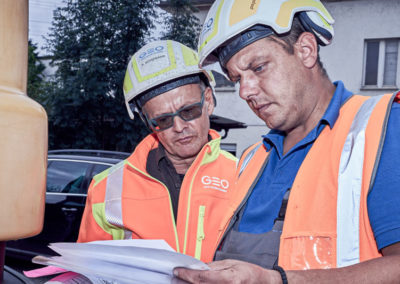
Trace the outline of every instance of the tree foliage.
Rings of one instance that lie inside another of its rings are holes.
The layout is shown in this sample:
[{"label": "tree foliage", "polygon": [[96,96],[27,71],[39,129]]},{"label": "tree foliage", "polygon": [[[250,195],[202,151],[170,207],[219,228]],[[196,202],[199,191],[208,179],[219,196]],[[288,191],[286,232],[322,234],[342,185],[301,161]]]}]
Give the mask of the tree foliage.
[{"label": "tree foliage", "polygon": [[[192,5],[193,1],[187,0],[166,0],[164,5],[168,6],[168,10],[170,13],[169,19],[164,24],[166,31],[162,35],[162,39],[172,39],[176,41],[180,42],[192,48],[196,51],[197,49],[198,38],[201,30],[201,24],[199,20],[194,13],[198,11],[198,9]],[[212,72],[216,81],[217,87],[233,87],[235,84],[229,81],[222,75],[216,72]],[[166,14],[164,17],[168,17]]]},{"label": "tree foliage", "polygon": [[30,40],[28,42],[28,69],[27,88],[27,92],[28,96],[37,101],[42,103],[45,83],[43,73],[45,69],[45,65],[38,59],[37,45]]},{"label": "tree foliage", "polygon": [[196,50],[197,46],[198,36],[201,29],[201,25],[199,19],[193,14],[199,10],[192,5],[190,0],[167,0],[166,3],[169,7],[168,9],[171,13],[170,18],[163,24],[166,26],[166,30],[161,37],[164,39],[171,39],[177,41],[190,47]]},{"label": "tree foliage", "polygon": [[66,0],[63,7],[57,8],[54,12],[54,18],[50,34],[47,39],[47,48],[52,55],[52,63],[57,69],[51,87],[46,89],[48,100],[46,104],[49,117],[50,148],[81,148],[117,150],[130,152],[134,147],[148,132],[138,117],[131,121],[125,107],[122,88],[126,67],[130,56],[144,44],[153,26],[153,17],[155,17],[155,0],[78,0]]}]

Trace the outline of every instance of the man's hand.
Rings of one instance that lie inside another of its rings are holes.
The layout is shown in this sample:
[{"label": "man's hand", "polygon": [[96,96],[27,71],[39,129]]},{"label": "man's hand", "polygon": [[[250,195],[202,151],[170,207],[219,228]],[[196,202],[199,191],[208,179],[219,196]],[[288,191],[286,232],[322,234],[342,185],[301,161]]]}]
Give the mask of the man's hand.
[{"label": "man's hand", "polygon": [[[400,275],[400,242],[399,242],[382,249],[383,257],[373,259],[360,263],[346,267],[330,269],[318,269],[293,271],[287,270],[286,273],[289,283],[318,283],[331,284],[376,283],[399,283]],[[260,283],[258,284],[267,283],[282,283],[279,272],[272,270],[268,270],[256,265],[236,260],[224,260],[215,262],[209,263],[210,270],[206,271],[193,270],[181,268],[176,268],[173,273],[179,278],[191,283]]]},{"label": "man's hand", "polygon": [[182,268],[178,268],[174,269],[175,276],[190,283],[216,283],[220,284],[229,283],[229,284],[236,283],[255,283],[259,284],[264,283],[282,283],[279,272],[272,270],[266,270],[259,266],[250,263],[234,260],[223,260],[209,263],[210,270],[205,271],[201,270],[194,270]]}]

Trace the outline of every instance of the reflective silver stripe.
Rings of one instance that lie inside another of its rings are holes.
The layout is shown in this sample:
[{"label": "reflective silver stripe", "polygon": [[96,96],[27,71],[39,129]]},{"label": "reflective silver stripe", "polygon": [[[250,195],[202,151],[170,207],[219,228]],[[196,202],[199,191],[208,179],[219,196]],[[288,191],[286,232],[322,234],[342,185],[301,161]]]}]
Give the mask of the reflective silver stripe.
[{"label": "reflective silver stripe", "polygon": [[124,237],[125,241],[127,239],[132,239],[132,232],[131,231],[124,228]]},{"label": "reflective silver stripe", "polygon": [[123,182],[123,177],[124,163],[122,162],[110,169],[110,172],[107,178],[107,182],[105,200],[105,217],[107,222],[124,230],[124,239],[132,239],[132,232],[124,228],[122,216],[122,206],[121,201]]},{"label": "reflective silver stripe", "polygon": [[365,132],[369,119],[374,108],[382,96],[374,96],[365,101],[358,111],[354,119],[344,144],[340,160],[338,183],[337,216],[337,267],[342,267],[354,264],[360,262],[359,243],[359,219],[361,191],[363,172],[365,140]]},{"label": "reflective silver stripe", "polygon": [[243,163],[242,164],[239,172],[239,176],[241,175],[244,170],[247,166],[251,159],[262,144],[263,143],[259,143],[254,149],[250,151],[244,159]]}]

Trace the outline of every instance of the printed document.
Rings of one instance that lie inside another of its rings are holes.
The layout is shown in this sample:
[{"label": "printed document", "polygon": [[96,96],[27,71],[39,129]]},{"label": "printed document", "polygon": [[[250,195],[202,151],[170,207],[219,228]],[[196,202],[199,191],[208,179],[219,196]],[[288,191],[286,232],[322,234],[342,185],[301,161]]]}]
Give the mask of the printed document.
[{"label": "printed document", "polygon": [[[152,284],[163,283],[183,283],[173,278],[173,269],[176,267],[184,267],[205,270],[209,269],[207,265],[199,260],[189,256],[175,252],[164,240],[138,240],[123,240],[101,241],[86,243],[53,243],[48,246],[60,255],[51,257],[38,256],[33,259],[34,263],[62,268],[68,271],[77,273],[83,275],[93,283],[111,284],[112,283],[148,283]],[[64,283],[62,282],[47,282],[50,283]]]}]

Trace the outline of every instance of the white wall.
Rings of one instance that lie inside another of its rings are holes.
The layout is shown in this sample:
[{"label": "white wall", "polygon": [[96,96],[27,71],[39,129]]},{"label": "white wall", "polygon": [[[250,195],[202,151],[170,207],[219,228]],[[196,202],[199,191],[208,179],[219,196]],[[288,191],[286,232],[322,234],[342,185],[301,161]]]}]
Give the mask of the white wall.
[{"label": "white wall", "polygon": [[[400,38],[400,0],[357,0],[355,1],[343,1],[323,2],[335,20],[334,28],[335,34],[332,44],[329,46],[321,48],[321,59],[332,81],[342,80],[347,88],[354,92],[367,95],[374,95],[394,91],[394,89],[361,89],[363,78],[364,39]],[[400,82],[400,71],[397,74],[397,82]]]}]

